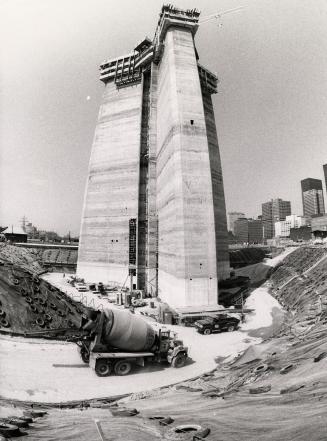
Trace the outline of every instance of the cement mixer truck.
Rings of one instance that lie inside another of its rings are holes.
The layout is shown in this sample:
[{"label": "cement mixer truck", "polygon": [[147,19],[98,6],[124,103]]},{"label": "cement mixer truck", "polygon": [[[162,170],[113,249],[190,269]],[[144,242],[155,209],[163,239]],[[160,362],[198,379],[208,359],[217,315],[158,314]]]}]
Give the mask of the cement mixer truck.
[{"label": "cement mixer truck", "polygon": [[188,348],[183,346],[183,342],[177,339],[170,331],[156,330],[142,318],[129,312],[116,309],[105,309],[101,311],[90,311],[82,326],[83,337],[77,341],[81,358],[86,363],[93,369],[98,376],[103,377],[113,374],[121,376],[129,374],[134,366],[145,366],[147,362],[166,363],[177,369],[183,367],[187,359],[188,353]]}]

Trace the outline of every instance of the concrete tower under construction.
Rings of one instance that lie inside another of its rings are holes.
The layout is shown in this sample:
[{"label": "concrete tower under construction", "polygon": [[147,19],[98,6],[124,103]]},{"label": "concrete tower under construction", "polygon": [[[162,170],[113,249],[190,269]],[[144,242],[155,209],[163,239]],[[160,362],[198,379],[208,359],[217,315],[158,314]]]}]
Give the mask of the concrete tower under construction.
[{"label": "concrete tower under construction", "polygon": [[153,40],[145,38],[131,53],[107,61],[101,65],[100,70],[105,89],[97,123],[90,161],[82,218],[77,270],[77,275],[88,281],[114,282],[122,286],[131,273],[138,288],[176,307],[217,305],[218,301],[218,280],[229,277],[229,261],[225,202],[220,157],[211,94],[217,92],[217,77],[199,63],[194,37],[198,27],[199,12],[195,10],[182,10],[163,5]]}]

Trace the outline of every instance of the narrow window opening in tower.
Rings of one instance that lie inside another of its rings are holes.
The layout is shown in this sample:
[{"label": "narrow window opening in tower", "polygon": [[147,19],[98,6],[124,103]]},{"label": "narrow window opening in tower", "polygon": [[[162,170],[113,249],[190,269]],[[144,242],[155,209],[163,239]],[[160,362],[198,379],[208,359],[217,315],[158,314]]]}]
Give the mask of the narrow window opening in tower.
[{"label": "narrow window opening in tower", "polygon": [[195,124],[194,123],[194,120],[192,118],[190,121],[191,125]]}]

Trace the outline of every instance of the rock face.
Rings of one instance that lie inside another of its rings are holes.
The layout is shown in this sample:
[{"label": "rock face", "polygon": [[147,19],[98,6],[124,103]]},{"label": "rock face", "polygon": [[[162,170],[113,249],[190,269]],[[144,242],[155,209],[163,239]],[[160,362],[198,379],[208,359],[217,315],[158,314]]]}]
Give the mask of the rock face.
[{"label": "rock face", "polygon": [[77,274],[89,281],[114,281],[123,286],[129,274],[135,273],[137,288],[158,297],[175,307],[214,305],[218,303],[218,280],[229,277],[229,262],[225,202],[220,157],[211,94],[216,92],[217,79],[211,72],[199,65],[194,40],[199,14],[196,10],[184,11],[168,6],[163,6],[154,40],[146,39],[137,46],[134,53],[104,63],[101,67],[101,79],[106,85],[92,151],[82,219]]}]

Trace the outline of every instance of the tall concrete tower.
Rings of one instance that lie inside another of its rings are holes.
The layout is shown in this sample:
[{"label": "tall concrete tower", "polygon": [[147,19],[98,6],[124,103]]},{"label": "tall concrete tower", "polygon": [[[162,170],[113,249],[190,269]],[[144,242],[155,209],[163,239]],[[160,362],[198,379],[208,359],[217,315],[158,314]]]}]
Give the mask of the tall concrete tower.
[{"label": "tall concrete tower", "polygon": [[136,286],[176,307],[216,305],[218,301],[218,280],[229,277],[229,260],[225,202],[220,157],[211,94],[217,92],[217,77],[199,64],[194,38],[198,26],[199,12],[195,10],[182,10],[163,5],[153,40],[147,38],[138,44],[132,53],[102,63],[100,79],[106,84],[92,150],[82,218],[77,274],[89,281],[116,282],[122,286],[130,274],[135,274]]}]

